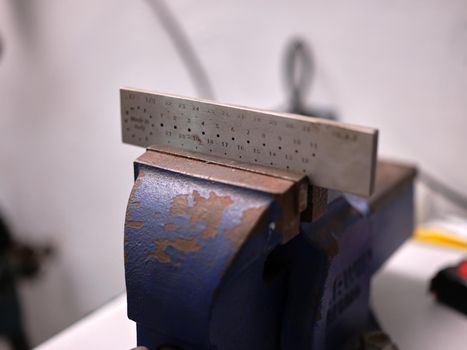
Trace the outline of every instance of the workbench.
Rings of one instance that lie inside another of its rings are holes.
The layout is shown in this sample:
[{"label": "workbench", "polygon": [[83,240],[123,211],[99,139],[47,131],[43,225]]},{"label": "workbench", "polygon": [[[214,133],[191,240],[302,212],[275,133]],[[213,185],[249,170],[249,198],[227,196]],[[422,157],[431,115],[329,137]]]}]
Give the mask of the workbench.
[{"label": "workbench", "polygon": [[[433,302],[432,296],[427,292],[428,281],[440,268],[457,263],[467,252],[448,248],[443,248],[413,241],[408,241],[390,259],[373,281],[372,297],[375,310],[383,327],[391,336],[402,350],[418,350],[461,349],[465,348],[465,334],[467,334],[467,317],[442,305]],[[134,346],[136,337],[135,324],[126,317],[126,295],[122,294],[65,330],[36,348],[36,350],[130,349]]]}]

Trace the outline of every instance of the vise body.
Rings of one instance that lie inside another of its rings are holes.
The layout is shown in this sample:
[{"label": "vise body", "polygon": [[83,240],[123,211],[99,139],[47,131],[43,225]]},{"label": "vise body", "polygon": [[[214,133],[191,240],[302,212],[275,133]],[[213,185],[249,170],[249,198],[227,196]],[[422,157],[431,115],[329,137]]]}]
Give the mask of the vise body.
[{"label": "vise body", "polygon": [[135,180],[127,208],[125,228],[125,268],[129,318],[137,323],[137,344],[152,350],[176,349],[185,350],[236,350],[240,349],[297,350],[350,349],[361,334],[379,328],[370,306],[370,291],[371,277],[397,248],[411,235],[413,227],[413,183],[415,168],[388,162],[378,162],[374,194],[355,205],[340,193],[332,193],[310,184],[308,177],[302,174],[210,156],[201,157],[196,153],[155,144],[134,162]]}]

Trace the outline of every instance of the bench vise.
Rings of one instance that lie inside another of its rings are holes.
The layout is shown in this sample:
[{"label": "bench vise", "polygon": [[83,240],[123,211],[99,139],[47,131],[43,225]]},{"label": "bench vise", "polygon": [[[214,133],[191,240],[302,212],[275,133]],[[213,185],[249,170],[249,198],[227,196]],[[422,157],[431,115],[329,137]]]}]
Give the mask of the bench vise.
[{"label": "bench vise", "polygon": [[371,277],[397,248],[411,235],[413,227],[413,183],[415,168],[388,162],[378,162],[374,194],[365,200],[328,191],[310,184],[307,176],[286,171],[219,158],[203,156],[179,149],[153,145],[134,162],[135,180],[127,208],[125,228],[125,262],[128,316],[137,323],[137,344],[152,350],[176,349],[195,350],[281,349],[285,350],[350,349],[361,334],[379,328],[370,306],[370,291]]}]

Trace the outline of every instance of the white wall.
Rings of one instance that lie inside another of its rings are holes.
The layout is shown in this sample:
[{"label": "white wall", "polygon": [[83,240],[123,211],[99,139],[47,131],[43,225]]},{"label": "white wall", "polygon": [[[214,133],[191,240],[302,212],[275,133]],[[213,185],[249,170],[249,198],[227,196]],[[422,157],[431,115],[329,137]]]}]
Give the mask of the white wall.
[{"label": "white wall", "polygon": [[[123,289],[122,233],[125,206],[132,182],[132,161],[143,150],[121,144],[118,91],[119,86],[131,86],[187,95],[196,94],[170,41],[145,1],[103,0],[0,0],[0,34],[5,45],[0,64],[0,206],[10,218],[13,227],[24,239],[38,241],[52,240],[59,249],[59,254],[49,267],[42,281],[24,286],[23,291],[30,332],[36,344],[102,303]],[[257,107],[275,108],[286,101],[280,71],[284,45],[291,36],[300,35],[310,40],[316,55],[318,71],[311,97],[316,104],[336,107],[345,121],[381,128],[380,151],[387,155],[416,162],[436,176],[467,194],[467,2],[463,0],[411,0],[288,1],[256,0],[202,1],[174,0],[169,3],[192,40],[213,81],[218,100]]]}]

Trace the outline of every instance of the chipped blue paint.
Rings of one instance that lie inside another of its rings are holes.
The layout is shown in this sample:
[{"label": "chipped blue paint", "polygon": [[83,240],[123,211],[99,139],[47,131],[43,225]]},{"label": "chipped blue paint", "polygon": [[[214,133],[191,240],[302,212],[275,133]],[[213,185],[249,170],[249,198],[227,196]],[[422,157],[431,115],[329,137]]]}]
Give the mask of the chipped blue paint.
[{"label": "chipped blue paint", "polygon": [[[375,212],[362,216],[341,197],[332,202],[326,214],[314,223],[301,223],[301,234],[282,246],[281,235],[271,223],[276,222],[282,214],[273,197],[264,193],[179,174],[136,163],[135,170],[138,175],[128,206],[125,233],[126,279],[129,317],[137,323],[138,344],[153,350],[164,344],[171,344],[185,350],[202,350],[271,349],[294,350],[333,349],[341,347],[361,332],[377,327],[369,305],[370,278],[395,249],[411,234],[413,221],[413,192],[411,185]],[[217,221],[210,211],[220,209],[205,207],[195,221],[189,211],[196,206],[196,199],[204,201],[215,198],[223,209]],[[241,226],[245,212],[253,208],[253,216],[259,223],[253,233],[251,225]],[[177,197],[179,208],[173,208]]]}]

